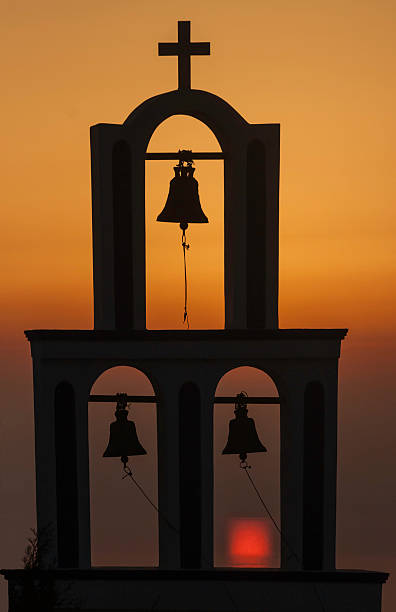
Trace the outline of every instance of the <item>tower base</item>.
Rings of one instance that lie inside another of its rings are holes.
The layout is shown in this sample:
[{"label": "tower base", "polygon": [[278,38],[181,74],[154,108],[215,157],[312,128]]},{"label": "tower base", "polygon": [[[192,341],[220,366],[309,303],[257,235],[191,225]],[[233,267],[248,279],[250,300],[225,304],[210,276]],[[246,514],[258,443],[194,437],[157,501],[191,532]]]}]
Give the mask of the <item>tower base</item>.
[{"label": "tower base", "polygon": [[[40,606],[43,611],[47,599],[54,596],[56,603],[55,609],[65,610],[80,610],[86,612],[140,612],[154,610],[165,612],[359,612],[380,612],[382,585],[388,578],[388,573],[356,570],[312,571],[298,571],[262,569],[164,570],[156,569],[99,568],[86,570],[5,570],[1,572],[9,582],[9,610],[29,609],[35,610],[33,599],[42,597]],[[18,604],[24,596],[26,608],[18,608]]]}]

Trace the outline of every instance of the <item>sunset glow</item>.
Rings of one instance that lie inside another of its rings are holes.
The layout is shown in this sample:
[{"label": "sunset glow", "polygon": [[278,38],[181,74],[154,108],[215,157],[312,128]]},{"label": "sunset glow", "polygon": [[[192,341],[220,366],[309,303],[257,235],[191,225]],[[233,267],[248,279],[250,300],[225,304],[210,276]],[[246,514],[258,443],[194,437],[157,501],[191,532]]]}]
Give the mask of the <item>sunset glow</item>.
[{"label": "sunset glow", "polygon": [[230,565],[250,567],[253,566],[268,567],[272,551],[272,547],[270,531],[267,523],[265,519],[249,518],[235,518],[229,521],[228,536],[228,545]]}]

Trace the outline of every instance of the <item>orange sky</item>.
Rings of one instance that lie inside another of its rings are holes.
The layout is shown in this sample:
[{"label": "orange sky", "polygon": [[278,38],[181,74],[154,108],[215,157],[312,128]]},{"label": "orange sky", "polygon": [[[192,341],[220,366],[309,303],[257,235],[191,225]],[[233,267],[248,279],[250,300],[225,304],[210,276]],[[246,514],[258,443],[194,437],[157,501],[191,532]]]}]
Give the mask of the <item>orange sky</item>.
[{"label": "orange sky", "polygon": [[[2,294],[8,329],[26,326],[89,327],[92,319],[89,126],[97,122],[121,122],[144,98],[176,87],[176,58],[157,57],[156,42],[176,40],[176,19],[191,18],[193,40],[211,40],[212,56],[192,59],[192,86],[214,92],[229,101],[250,122],[281,122],[280,307],[282,327],[347,325],[356,328],[389,330],[393,314],[395,257],[394,237],[396,224],[394,167],[395,149],[394,8],[389,2],[303,2],[216,2],[201,1],[182,15],[179,3],[166,1],[153,4],[129,2],[7,3],[0,26],[3,72],[1,168],[3,201]],[[205,260],[198,271],[191,270],[191,316],[196,326],[216,326],[223,306],[218,288],[222,279],[221,258],[213,269]],[[161,316],[162,283],[168,280],[179,293],[177,261],[168,265],[178,241],[177,231],[174,242],[167,232],[161,246],[162,265],[150,266],[150,315],[153,327],[169,325]],[[211,135],[205,126],[186,135],[182,119],[153,137],[161,146],[178,147],[180,142],[207,144]],[[197,176],[213,224],[222,217],[220,170],[208,176],[198,167]],[[172,174],[171,164],[157,163],[158,182],[153,189],[164,197]],[[221,246],[221,225],[217,233],[206,227],[201,233],[208,252]],[[198,302],[203,276],[209,284],[213,298]],[[204,251],[192,235],[191,265]],[[28,316],[23,305],[30,302]],[[148,234],[148,252],[153,247]]]},{"label": "orange sky", "polygon": [[[361,472],[370,473],[365,485],[377,497],[380,511],[367,506],[365,530],[381,519],[383,531],[374,531],[367,556],[381,556],[381,543],[390,537],[396,505],[387,476],[395,461],[392,433],[394,429],[395,297],[396,163],[395,3],[386,1],[256,0],[200,0],[186,9],[179,2],[167,0],[145,3],[128,0],[71,0],[64,2],[19,0],[3,3],[0,27],[0,49],[2,65],[2,121],[0,158],[2,199],[1,281],[0,298],[1,314],[3,397],[18,409],[3,417],[6,442],[3,458],[8,514],[14,521],[2,566],[17,565],[25,535],[33,520],[33,500],[25,498],[16,484],[8,484],[15,444],[23,446],[23,462],[11,477],[23,482],[24,464],[30,465],[28,491],[33,491],[30,355],[21,331],[27,328],[89,328],[92,324],[92,277],[89,126],[98,122],[119,123],[145,98],[177,87],[176,58],[157,57],[157,41],[176,41],[178,19],[191,19],[193,41],[211,41],[212,56],[192,59],[192,85],[223,97],[251,123],[281,123],[280,246],[280,323],[282,327],[350,327],[341,362],[340,441],[340,502],[349,507],[340,528],[344,538],[353,513],[353,499],[368,499],[351,486]],[[203,208],[210,218],[210,225],[189,230],[190,316],[192,327],[217,327],[223,324],[222,271],[222,162],[200,162],[196,170]],[[150,162],[147,184],[148,323],[150,327],[182,327],[182,264],[178,229],[153,221],[163,205],[172,173],[171,162]],[[192,119],[174,118],[159,127],[150,144],[152,150],[176,149],[182,146],[200,149],[217,147],[208,129]],[[377,441],[369,460],[365,451],[373,433]],[[355,551],[363,565],[365,550]],[[388,569],[386,560],[375,568]]]}]

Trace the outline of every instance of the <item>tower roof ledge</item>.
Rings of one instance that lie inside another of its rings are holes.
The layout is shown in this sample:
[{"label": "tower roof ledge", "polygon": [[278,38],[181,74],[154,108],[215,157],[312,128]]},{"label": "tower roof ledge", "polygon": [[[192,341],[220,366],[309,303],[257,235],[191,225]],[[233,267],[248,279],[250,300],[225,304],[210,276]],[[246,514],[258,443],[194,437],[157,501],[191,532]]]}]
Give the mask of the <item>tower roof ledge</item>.
[{"label": "tower roof ledge", "polygon": [[39,340],[52,341],[104,341],[108,340],[153,341],[200,341],[255,340],[259,341],[268,340],[329,340],[340,341],[347,335],[348,329],[342,328],[338,329],[257,329],[199,330],[72,330],[50,330],[46,329],[26,330],[25,335],[29,341]]}]

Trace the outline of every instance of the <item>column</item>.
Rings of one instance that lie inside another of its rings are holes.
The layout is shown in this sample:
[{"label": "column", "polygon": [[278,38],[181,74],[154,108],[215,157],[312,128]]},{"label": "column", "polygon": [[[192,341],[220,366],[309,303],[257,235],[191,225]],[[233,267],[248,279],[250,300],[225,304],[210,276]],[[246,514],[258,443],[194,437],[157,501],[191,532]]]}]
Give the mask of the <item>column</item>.
[{"label": "column", "polygon": [[324,415],[324,389],[322,383],[316,379],[306,383],[304,394],[304,444],[303,467],[303,568],[307,570],[323,570],[323,552],[324,502],[324,442],[325,438]]},{"label": "column", "polygon": [[145,271],[145,148],[134,132],[124,126],[100,124],[91,127],[92,204],[93,240],[94,303],[96,329],[145,329],[146,322]]},{"label": "column", "polygon": [[213,420],[214,403],[213,405],[216,384],[213,385],[209,382],[211,377],[215,381],[219,379],[212,367],[210,377],[200,381],[201,399],[201,477],[202,481],[201,494],[201,516],[202,560],[202,567],[208,569],[213,567],[213,544],[214,498],[213,494],[214,480],[213,451]]},{"label": "column", "polygon": [[[55,386],[50,379],[47,369],[42,365],[39,358],[34,358],[33,365],[34,397],[35,432],[36,491],[37,527],[39,538],[39,562],[42,568],[57,566],[57,512],[56,479],[55,434],[54,403],[54,392]],[[42,547],[44,540],[46,545]]]},{"label": "column", "polygon": [[328,570],[335,570],[336,546],[336,499],[337,477],[337,458],[338,388],[338,360],[336,359],[326,365],[326,372],[323,378],[324,390],[324,430],[325,434],[324,443],[324,510],[323,514],[324,518],[323,535],[323,569]]},{"label": "column", "polygon": [[280,412],[280,426],[281,448],[280,466],[281,470],[281,519],[282,541],[282,557],[281,568],[286,569],[301,569],[303,553],[302,548],[303,500],[302,496],[303,488],[303,450],[304,446],[303,429],[304,401],[304,382],[296,369],[295,364],[291,363],[285,375],[287,381],[281,397]]},{"label": "column", "polygon": [[178,413],[180,382],[175,380],[174,371],[170,366],[164,365],[155,372],[153,367],[152,371],[157,380],[159,391],[159,400],[157,408],[158,471],[158,499],[159,509],[164,518],[159,517],[159,569],[180,569],[180,511],[179,488],[179,420]]},{"label": "column", "polygon": [[75,423],[76,431],[76,465],[77,487],[78,537],[78,568],[91,568],[91,546],[90,523],[90,493],[89,470],[89,445],[88,422],[88,398],[90,389],[87,386],[87,379],[86,372],[82,370],[80,365],[77,366],[74,379],[75,385],[76,419]]},{"label": "column", "polygon": [[280,137],[278,124],[249,126],[249,141],[247,147],[246,186],[246,207],[247,211],[246,232],[246,295],[247,327],[255,329],[260,328],[278,329],[278,323],[279,213],[279,141]]},{"label": "column", "polygon": [[202,453],[201,444],[202,433],[201,428],[201,400],[199,387],[193,382],[184,382],[181,387],[179,393],[179,470],[180,486],[179,490],[180,500],[180,538],[181,568],[196,569],[201,568],[202,552],[202,480],[201,457]]},{"label": "column", "polygon": [[225,159],[224,166],[224,281],[225,303],[225,329],[241,329],[246,328],[246,209],[245,205],[246,197],[246,155],[239,142],[239,148],[236,144],[229,159]]},{"label": "column", "polygon": [[304,569],[323,570],[335,570],[336,518],[336,483],[337,461],[337,359],[316,364],[316,371],[310,380],[306,380],[304,415],[304,468],[303,491],[303,555]]},{"label": "column", "polygon": [[88,394],[85,384],[80,381],[85,377],[79,363],[67,366],[58,360],[44,362],[38,357],[34,357],[35,440],[36,460],[36,485],[37,527],[42,546],[40,561],[41,567],[69,567],[90,568],[90,517],[87,402]]}]

